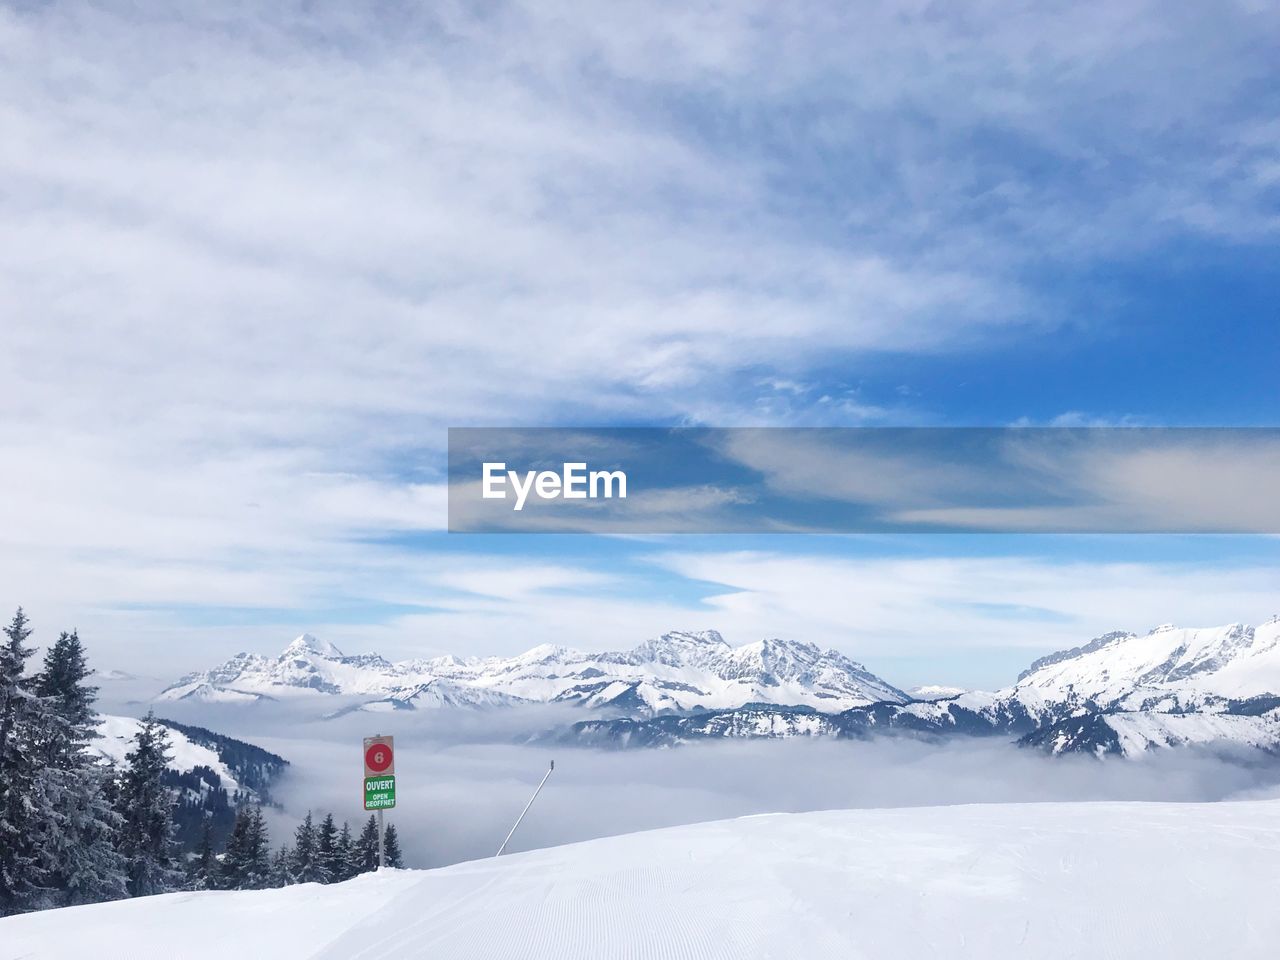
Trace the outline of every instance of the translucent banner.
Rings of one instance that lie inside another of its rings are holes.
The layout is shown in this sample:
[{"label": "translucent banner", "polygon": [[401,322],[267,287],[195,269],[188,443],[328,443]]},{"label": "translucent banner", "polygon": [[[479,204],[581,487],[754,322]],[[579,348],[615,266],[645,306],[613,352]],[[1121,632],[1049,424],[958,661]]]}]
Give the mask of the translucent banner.
[{"label": "translucent banner", "polygon": [[449,432],[449,528],[451,532],[661,534],[688,533],[870,533],[901,532],[1106,533],[1280,533],[1280,428],[452,428]]}]

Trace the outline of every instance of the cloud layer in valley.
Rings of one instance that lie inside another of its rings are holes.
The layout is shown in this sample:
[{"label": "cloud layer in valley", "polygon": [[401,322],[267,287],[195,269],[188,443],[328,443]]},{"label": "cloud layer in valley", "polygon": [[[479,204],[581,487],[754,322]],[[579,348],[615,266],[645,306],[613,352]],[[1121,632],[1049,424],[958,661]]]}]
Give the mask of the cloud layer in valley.
[{"label": "cloud layer in valley", "polygon": [[[432,742],[397,734],[398,808],[392,813],[411,865],[431,866],[492,855],[554,758],[556,771],[511,845],[512,852],[596,837],[728,817],[834,808],[915,806],[963,803],[1105,800],[1205,801],[1275,790],[1275,776],[1198,755],[1170,752],[1141,761],[1100,762],[1086,757],[1048,758],[1001,743],[956,741],[943,746],[891,739],[857,742],[768,741],[697,744],[675,749],[620,752]],[[297,740],[267,743],[296,762],[280,791],[286,807],[272,819],[273,836],[292,828],[308,808],[334,812],[338,819],[360,820],[358,751],[350,745]]]}]

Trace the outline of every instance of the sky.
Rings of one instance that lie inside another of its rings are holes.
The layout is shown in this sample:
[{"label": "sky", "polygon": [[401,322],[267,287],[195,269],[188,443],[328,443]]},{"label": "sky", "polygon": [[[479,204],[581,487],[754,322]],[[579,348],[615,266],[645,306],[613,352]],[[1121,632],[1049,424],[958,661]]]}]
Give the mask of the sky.
[{"label": "sky", "polygon": [[715,627],[735,644],[778,635],[840,648],[892,682],[1000,686],[1038,655],[1116,629],[1260,621],[1280,611],[1277,540],[1261,536],[472,537],[445,533],[445,431],[452,426],[1275,426],[1278,410],[1280,200],[1280,15],[1272,4],[1173,5],[1123,0],[1108,4],[926,3],[451,4],[1,4],[0,19],[0,604],[26,607],[42,641],[76,626],[96,664],[166,679],[245,649],[273,653],[306,629],[353,652],[511,654],[545,641],[593,649],[628,647],[664,630]]}]

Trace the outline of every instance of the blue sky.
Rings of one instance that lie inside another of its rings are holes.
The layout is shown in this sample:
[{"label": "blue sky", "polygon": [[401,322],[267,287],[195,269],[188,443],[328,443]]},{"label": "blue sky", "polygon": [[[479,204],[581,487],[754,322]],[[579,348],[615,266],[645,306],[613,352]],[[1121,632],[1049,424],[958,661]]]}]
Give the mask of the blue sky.
[{"label": "blue sky", "polygon": [[896,682],[1002,683],[1034,656],[1109,628],[1256,620],[1278,611],[1272,538],[880,538],[472,539],[444,536],[443,448],[449,425],[1275,425],[1277,418],[1280,90],[1273,68],[1280,18],[1268,4],[1233,3],[1197,8],[1124,0],[1088,10],[1074,4],[720,4],[431,4],[360,10],[330,3],[179,11],[166,4],[13,6],[0,10],[0,73],[9,101],[0,121],[3,233],[0,243],[0,448],[14,468],[0,472],[0,600],[26,605],[45,635],[77,625],[103,664],[167,675],[244,649],[275,650],[302,629],[389,655],[514,652],[539,642],[627,646],[660,629],[717,625],[736,643],[776,633],[840,647]]}]

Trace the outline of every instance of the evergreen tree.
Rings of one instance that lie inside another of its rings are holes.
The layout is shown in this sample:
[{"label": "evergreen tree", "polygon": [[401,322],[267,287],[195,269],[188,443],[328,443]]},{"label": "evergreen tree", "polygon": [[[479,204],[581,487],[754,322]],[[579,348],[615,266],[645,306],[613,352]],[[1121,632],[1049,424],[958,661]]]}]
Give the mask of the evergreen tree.
[{"label": "evergreen tree", "polygon": [[51,716],[43,701],[32,694],[24,674],[26,661],[35,651],[26,644],[32,630],[21,608],[17,610],[0,641],[0,916],[50,905],[51,886],[46,864],[38,849],[39,834],[52,818],[41,770],[43,753],[48,749]]},{"label": "evergreen tree", "polygon": [[269,884],[271,867],[269,840],[261,809],[255,805],[245,807],[237,812],[236,819],[222,862],[220,873],[222,888],[241,890],[264,889]]},{"label": "evergreen tree", "polygon": [[354,847],[354,839],[348,822],[344,821],[338,837],[337,848],[337,865],[335,869],[335,881],[343,881],[352,878],[356,874],[352,862]]},{"label": "evergreen tree", "polygon": [[292,852],[286,843],[278,849],[271,862],[269,881],[269,886],[273,888],[282,888],[295,882],[291,869]]},{"label": "evergreen tree", "polygon": [[217,889],[219,877],[219,863],[213,850],[212,829],[210,822],[206,820],[195,855],[189,862],[187,888],[194,891]]},{"label": "evergreen tree", "polygon": [[120,836],[120,849],[127,861],[128,889],[132,896],[142,896],[165,892],[175,887],[178,881],[172,814],[174,799],[163,780],[169,759],[169,741],[164,728],[149,711],[134,739],[134,747],[126,756],[126,767],[120,779],[118,805],[123,821]]},{"label": "evergreen tree", "polygon": [[58,714],[78,731],[87,731],[94,737],[97,718],[93,705],[96,699],[97,688],[84,682],[91,673],[77,632],[68,633],[64,631],[46,654],[41,672],[34,677],[33,688],[37,695],[53,701],[52,705]]},{"label": "evergreen tree", "polygon": [[271,863],[271,851],[269,835],[261,807],[255,804],[249,808],[245,845],[246,863],[244,889],[265,889],[270,885]]},{"label": "evergreen tree", "polygon": [[34,653],[34,648],[25,645],[33,630],[20,606],[8,626],[4,628],[5,641],[0,642],[0,752],[0,791],[4,788],[10,764],[15,762],[13,748],[6,750],[17,722],[24,697],[23,678],[26,660]]},{"label": "evergreen tree", "polygon": [[323,882],[318,862],[317,837],[312,814],[309,810],[295,832],[295,845],[292,854],[290,868],[295,883]]},{"label": "evergreen tree", "polygon": [[110,769],[87,749],[89,742],[97,737],[96,688],[84,682],[90,673],[78,635],[64,632],[46,654],[43,670],[32,679],[31,688],[49,710],[40,776],[49,808],[37,841],[51,886],[57,890],[56,899],[59,906],[99,902],[126,896],[126,863],[115,847],[121,822],[106,789]]},{"label": "evergreen tree", "polygon": [[[99,902],[127,897],[127,860],[117,848],[122,819],[103,790],[109,776],[107,767],[78,747],[68,757],[68,763],[48,762],[39,772],[38,777],[44,802],[37,842],[48,886],[54,891],[54,905],[62,906]],[[55,741],[64,741],[66,734],[56,727]]]},{"label": "evergreen tree", "polygon": [[343,879],[343,865],[339,848],[339,835],[333,815],[329,813],[324,818],[317,832],[317,870],[321,883],[332,883]]},{"label": "evergreen tree", "polygon": [[377,870],[378,864],[378,832],[376,815],[371,814],[366,821],[360,835],[354,844],[351,857],[353,875]]},{"label": "evergreen tree", "polygon": [[386,867],[403,868],[403,860],[398,841],[397,833],[394,825],[388,824],[385,830],[384,842],[385,862]]},{"label": "evergreen tree", "polygon": [[232,830],[228,838],[218,871],[218,888],[231,890],[245,889],[243,886],[246,858],[247,808],[242,808],[237,812]]}]

